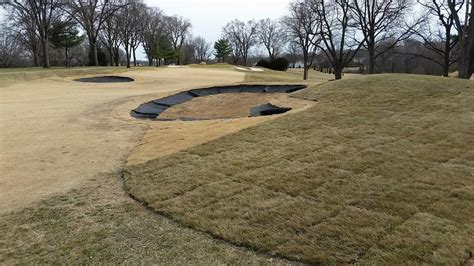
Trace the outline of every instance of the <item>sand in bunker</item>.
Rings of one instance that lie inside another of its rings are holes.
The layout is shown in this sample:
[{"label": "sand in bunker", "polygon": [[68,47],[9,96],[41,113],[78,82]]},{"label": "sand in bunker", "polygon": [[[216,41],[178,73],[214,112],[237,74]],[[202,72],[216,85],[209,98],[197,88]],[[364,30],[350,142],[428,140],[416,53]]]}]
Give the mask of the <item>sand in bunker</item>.
[{"label": "sand in bunker", "polygon": [[245,93],[225,93],[203,97],[199,97],[187,102],[180,104],[168,109],[158,117],[162,119],[179,119],[183,117],[202,119],[230,118],[245,117],[250,116],[250,111],[252,107],[268,102],[281,94],[279,93]]},{"label": "sand in bunker", "polygon": [[186,69],[165,69],[128,72],[124,74],[135,79],[134,83],[114,84],[88,84],[73,82],[73,78],[51,78],[0,88],[0,213],[11,211],[31,204],[56,193],[60,193],[81,185],[85,181],[104,172],[116,171],[122,167],[128,155],[140,140],[149,123],[131,118],[129,112],[140,103],[173,94],[180,90],[239,82],[243,81],[244,74],[233,71],[185,68]]},{"label": "sand in bunker", "polygon": [[[148,121],[149,129],[138,146],[132,152],[127,161],[127,165],[138,165],[162,156],[168,155],[193,147],[258,124],[267,121],[289,114],[302,111],[314,105],[316,102],[291,97],[287,94],[273,93],[267,93],[263,94],[255,93],[231,93],[229,94],[221,94],[197,98],[185,103],[176,106],[165,111],[162,115],[169,118],[188,117],[199,117],[206,116],[209,118],[222,117],[222,112],[226,112],[227,116],[238,117],[240,118],[193,121]],[[252,106],[269,102],[277,106],[293,108],[290,112],[278,115],[254,117],[247,117]],[[225,106],[230,107],[226,110]]]}]

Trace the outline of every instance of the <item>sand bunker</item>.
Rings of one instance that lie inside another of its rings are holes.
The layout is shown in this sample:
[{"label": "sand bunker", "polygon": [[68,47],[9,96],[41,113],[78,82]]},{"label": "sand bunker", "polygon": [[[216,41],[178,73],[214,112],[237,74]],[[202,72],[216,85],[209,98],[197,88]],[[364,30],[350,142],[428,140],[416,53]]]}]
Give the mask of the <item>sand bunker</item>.
[{"label": "sand bunker", "polygon": [[252,67],[235,67],[236,70],[245,71],[263,72],[264,70],[260,68]]},{"label": "sand bunker", "polygon": [[[167,120],[202,120],[211,119],[230,118],[247,117],[251,115],[251,111],[254,107],[267,102],[276,97],[278,95],[267,93],[227,93],[225,94],[219,94],[203,97],[198,97],[182,104],[177,105],[168,109],[159,115],[160,119]],[[281,92],[276,94],[281,95]]]},{"label": "sand bunker", "polygon": [[[229,117],[235,117],[235,112],[231,110],[234,106],[240,105],[236,112],[242,117],[242,108],[246,108],[246,116],[250,116],[252,108],[259,104],[265,103],[268,100],[262,101],[261,95],[249,97],[250,95],[237,96],[238,100],[234,97],[229,97],[219,101],[214,101],[212,105],[206,102],[206,100],[216,100],[213,98],[198,101],[202,104],[190,104],[190,107],[186,106],[183,108],[172,111],[169,111],[171,118],[162,116],[168,109],[192,100],[198,98],[215,95],[226,94],[239,94],[243,93],[248,94],[289,93],[305,88],[305,85],[235,85],[237,86],[216,87],[201,89],[197,89],[183,92],[160,99],[148,102],[131,111],[131,115],[136,118],[155,119],[163,119],[167,120],[172,119],[209,119],[216,118],[217,113],[219,118],[226,118],[229,113],[232,115]],[[189,117],[183,116],[187,109],[191,109],[195,115],[197,113],[205,116],[195,116]],[[227,102],[235,100],[235,104],[226,106],[218,102]],[[266,105],[266,107],[271,113],[271,109],[275,109],[278,107]],[[217,109],[207,110],[209,106],[216,106],[217,103]],[[242,101],[254,104],[252,105],[239,103]],[[275,112],[281,114],[284,110]],[[269,114],[264,112],[262,115]],[[195,109],[203,109],[198,111]]]},{"label": "sand bunker", "polygon": [[80,82],[91,83],[113,83],[128,82],[132,82],[135,80],[134,79],[129,77],[115,76],[97,76],[99,77],[94,77],[75,79],[74,81]]}]

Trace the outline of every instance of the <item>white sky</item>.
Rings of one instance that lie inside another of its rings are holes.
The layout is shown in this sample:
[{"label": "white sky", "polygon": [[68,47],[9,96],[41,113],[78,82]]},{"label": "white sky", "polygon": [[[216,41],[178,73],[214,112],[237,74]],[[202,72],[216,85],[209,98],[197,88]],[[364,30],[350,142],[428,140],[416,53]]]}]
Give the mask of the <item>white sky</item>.
[{"label": "white sky", "polygon": [[287,12],[290,0],[193,0],[145,0],[146,5],[158,7],[168,15],[180,15],[190,20],[193,26],[192,32],[194,36],[200,35],[209,41],[215,42],[220,37],[222,27],[230,21],[234,19],[245,21],[252,19],[277,18],[284,16]]},{"label": "white sky", "polygon": [[[160,8],[167,15],[178,15],[188,19],[192,24],[192,31],[193,36],[202,36],[209,42],[213,43],[221,37],[221,30],[227,23],[234,19],[238,19],[242,21],[247,21],[253,19],[258,20],[266,18],[278,19],[287,14],[291,0],[193,0],[143,0],[148,6]],[[141,46],[137,51],[137,58],[143,60],[147,59]]]}]

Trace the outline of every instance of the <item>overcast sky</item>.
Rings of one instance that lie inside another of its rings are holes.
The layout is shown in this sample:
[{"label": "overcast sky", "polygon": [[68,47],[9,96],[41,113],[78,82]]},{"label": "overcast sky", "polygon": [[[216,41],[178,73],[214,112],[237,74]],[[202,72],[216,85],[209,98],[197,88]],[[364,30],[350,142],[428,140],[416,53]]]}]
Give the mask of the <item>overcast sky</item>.
[{"label": "overcast sky", "polygon": [[246,21],[251,19],[274,18],[279,18],[285,15],[287,12],[290,0],[145,0],[146,5],[158,7],[164,11],[168,15],[179,15],[189,19],[193,26],[192,32],[195,36],[199,35],[210,41],[215,42],[220,36],[222,27],[228,22],[234,19]]}]

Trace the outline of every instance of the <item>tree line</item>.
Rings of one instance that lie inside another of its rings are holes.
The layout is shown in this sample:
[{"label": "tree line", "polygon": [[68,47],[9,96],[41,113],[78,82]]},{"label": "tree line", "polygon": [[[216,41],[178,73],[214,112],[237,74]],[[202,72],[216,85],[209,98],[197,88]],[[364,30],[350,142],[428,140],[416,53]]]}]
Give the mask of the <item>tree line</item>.
[{"label": "tree line", "polygon": [[[126,66],[130,67],[133,58],[133,65],[137,65],[137,49],[142,45],[151,66],[154,62],[160,64],[164,61],[173,61],[179,64],[182,57],[181,52],[184,44],[190,36],[191,23],[187,19],[177,16],[167,16],[158,8],[149,7],[139,0],[73,0],[69,1],[59,0],[14,0],[1,2],[1,6],[8,11],[8,25],[3,25],[1,34],[2,52],[10,55],[8,59],[1,60],[4,67],[13,64],[10,59],[23,48],[27,48],[32,57],[35,66],[50,67],[50,52],[52,48],[65,50],[67,66],[69,59],[67,50],[82,44],[86,40],[87,49],[88,65],[93,66],[103,65],[103,57],[107,55],[108,65],[119,65],[124,57]],[[207,56],[210,44],[205,43],[200,36],[192,40],[196,45],[195,53],[202,58]]]},{"label": "tree line", "polygon": [[474,20],[474,10],[472,2],[461,0],[420,0],[416,2],[408,0],[295,0],[290,4],[289,13],[280,20],[243,21],[235,20],[227,24],[223,29],[223,35],[232,48],[231,56],[234,63],[247,64],[249,49],[257,44],[263,44],[268,53],[268,59],[273,60],[285,50],[287,58],[295,56],[301,60],[304,71],[304,80],[308,78],[308,70],[313,67],[325,65],[331,69],[337,79],[341,78],[345,68],[367,66],[366,73],[391,72],[387,65],[387,55],[392,57],[392,70],[397,63],[395,57],[402,57],[407,61],[415,61],[438,65],[442,70],[443,76],[448,76],[451,70],[458,69],[460,78],[471,78],[474,66]]},{"label": "tree line", "polygon": [[[167,16],[160,9],[146,6],[141,0],[74,0],[70,1],[56,0],[14,0],[3,2],[2,6],[7,9],[15,29],[19,29],[19,35],[2,35],[0,55],[4,54],[3,61],[8,63],[16,47],[14,40],[19,40],[30,51],[36,66],[41,61],[43,67],[49,67],[48,53],[51,47],[64,49],[67,58],[69,49],[87,39],[88,65],[100,65],[101,50],[106,51],[109,65],[119,65],[124,56],[126,66],[137,65],[136,52],[141,45],[151,66],[171,63],[184,64],[208,61],[213,54],[218,61],[247,65],[257,56],[256,51],[264,51],[270,63],[283,56],[295,65],[298,61],[304,70],[303,78],[307,80],[309,68],[330,68],[336,79],[341,79],[345,70],[355,68],[364,73],[397,72],[424,73],[436,74],[440,69],[442,76],[448,76],[451,71],[458,70],[460,78],[471,78],[474,66],[474,2],[466,0],[292,0],[287,15],[277,20],[268,19],[244,21],[232,20],[222,28],[222,37],[212,45],[201,37],[193,38],[190,32],[192,26],[188,19],[177,16]],[[79,36],[79,27],[85,36]]]}]

